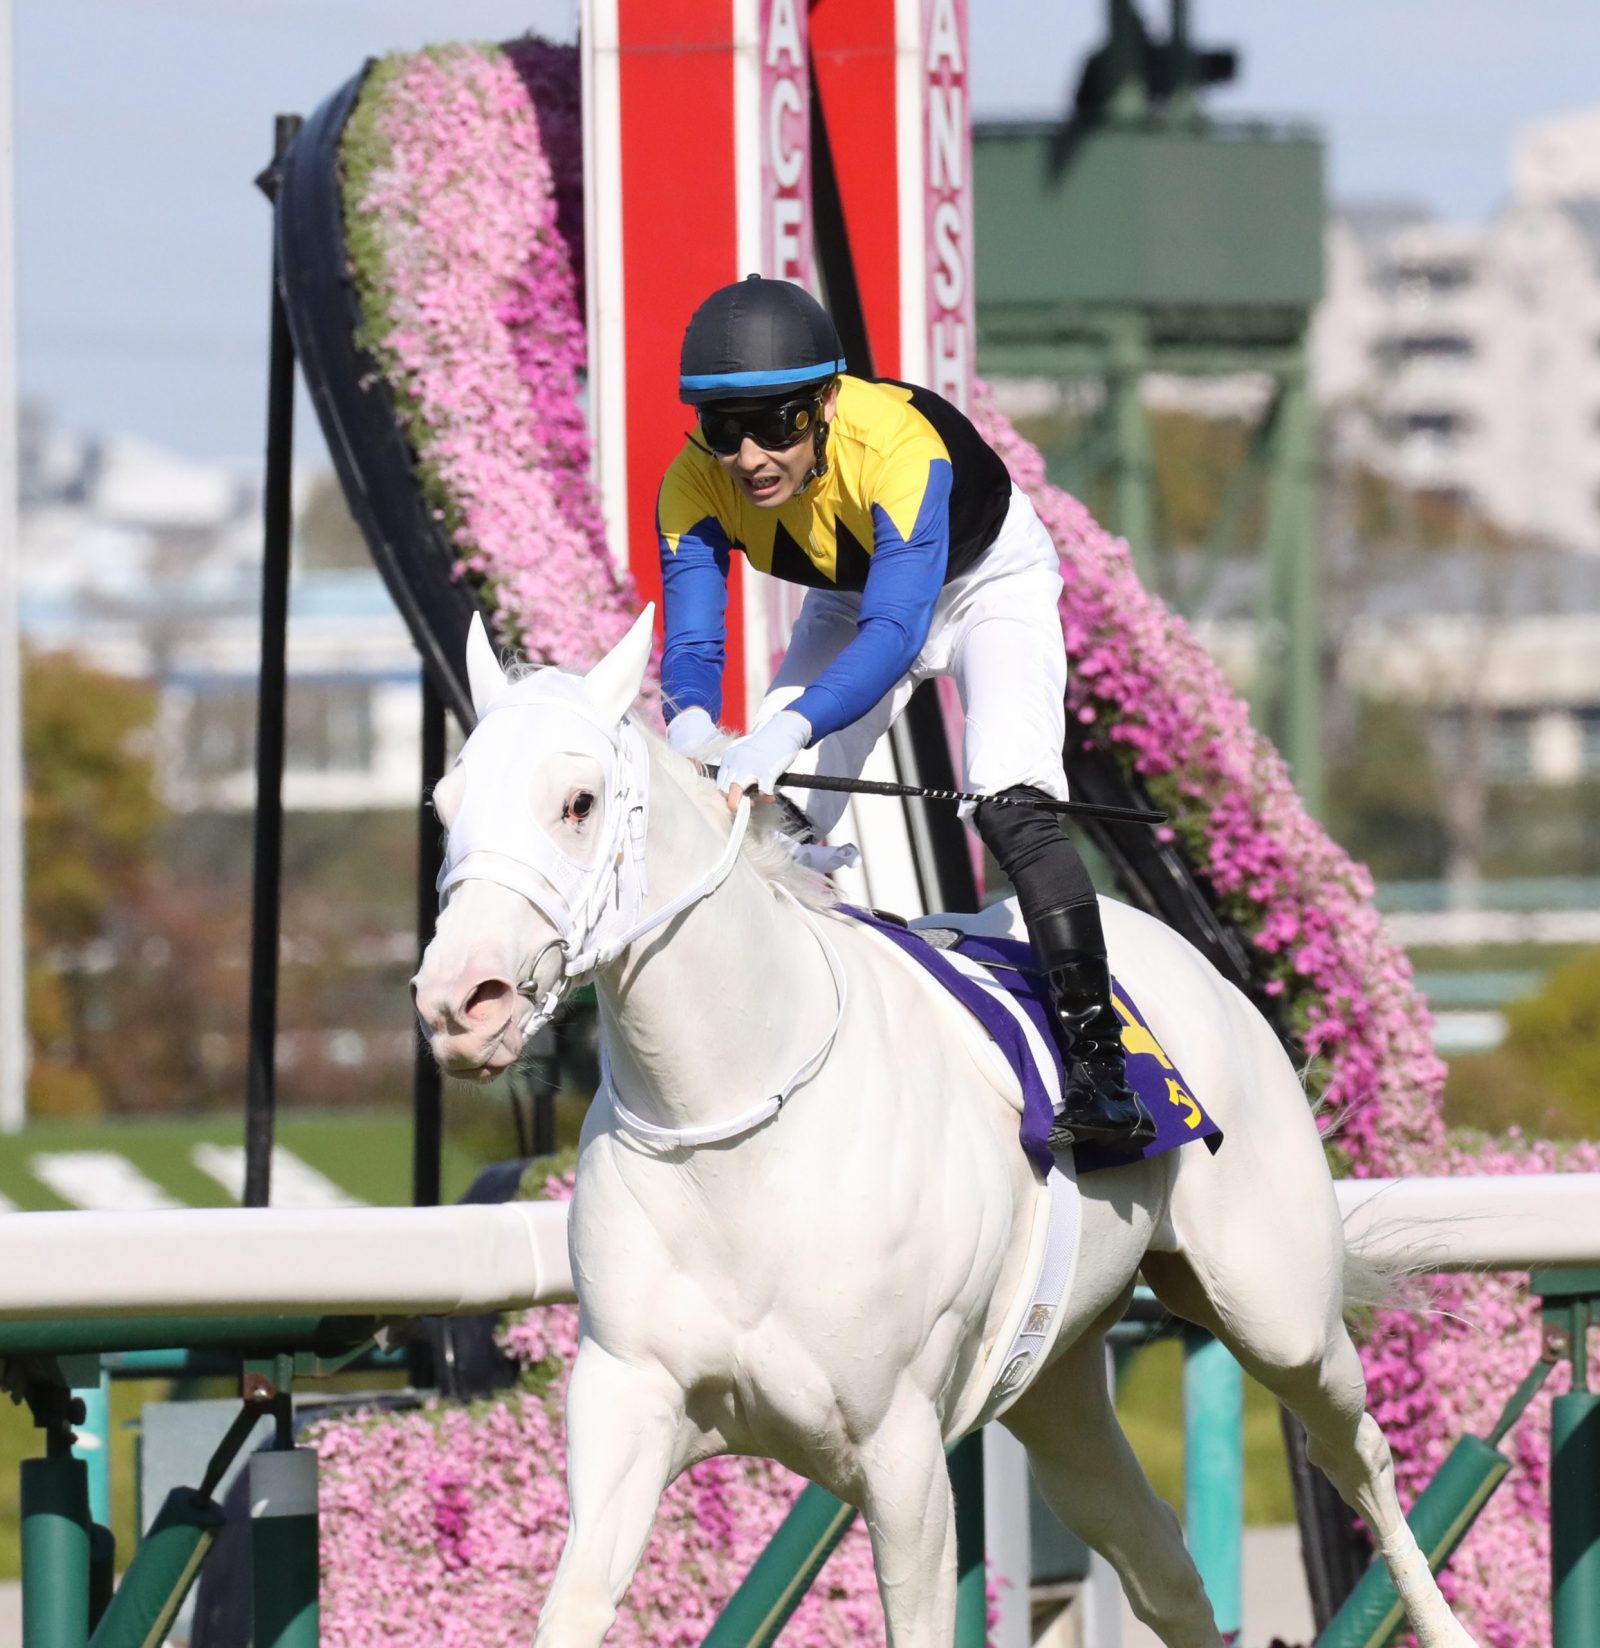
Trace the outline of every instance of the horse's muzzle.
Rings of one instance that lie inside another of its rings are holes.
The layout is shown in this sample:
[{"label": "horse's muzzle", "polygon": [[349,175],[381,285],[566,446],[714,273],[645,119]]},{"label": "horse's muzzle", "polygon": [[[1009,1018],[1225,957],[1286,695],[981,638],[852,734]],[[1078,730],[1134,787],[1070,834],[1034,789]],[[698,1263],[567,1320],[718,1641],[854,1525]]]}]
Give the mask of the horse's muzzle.
[{"label": "horse's muzzle", "polygon": [[468,1080],[491,1081],[515,1063],[525,1045],[522,1027],[524,998],[511,981],[487,975],[446,989],[430,988],[421,972],[412,981],[413,1001],[435,1059],[445,1073]]}]

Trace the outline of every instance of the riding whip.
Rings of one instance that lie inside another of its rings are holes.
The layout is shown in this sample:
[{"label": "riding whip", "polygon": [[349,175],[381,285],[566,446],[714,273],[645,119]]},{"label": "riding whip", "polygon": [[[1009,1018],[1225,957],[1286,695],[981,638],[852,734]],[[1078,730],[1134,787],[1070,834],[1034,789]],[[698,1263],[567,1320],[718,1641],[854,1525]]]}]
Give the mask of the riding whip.
[{"label": "riding whip", "polygon": [[[1168,822],[1168,814],[1161,811],[1084,802],[1063,801],[1033,796],[1015,797],[1003,794],[996,795],[845,777],[787,772],[777,777],[776,784],[782,787],[919,799],[940,802],[977,802],[1007,805],[1026,805],[1062,815],[1094,818],[1110,822],[1160,826]],[[714,777],[719,769],[712,764],[705,769]]]}]

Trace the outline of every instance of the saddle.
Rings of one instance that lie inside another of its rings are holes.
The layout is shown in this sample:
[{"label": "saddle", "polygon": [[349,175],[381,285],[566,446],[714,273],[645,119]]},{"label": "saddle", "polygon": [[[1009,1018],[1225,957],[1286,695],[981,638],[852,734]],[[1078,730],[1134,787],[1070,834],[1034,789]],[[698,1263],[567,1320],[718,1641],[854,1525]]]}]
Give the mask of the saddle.
[{"label": "saddle", "polygon": [[[1045,983],[1027,943],[1001,934],[1006,911],[997,906],[972,918],[942,914],[908,923],[890,914],[841,905],[838,911],[875,929],[915,960],[974,1015],[1005,1055],[1022,1088],[1023,1102],[1019,1131],[1021,1146],[1039,1171],[1047,1174],[1055,1158],[1046,1140],[1062,1093],[1063,1062],[1051,1028]],[[1123,1149],[1101,1145],[1078,1145],[1073,1150],[1078,1175],[1166,1153],[1201,1138],[1212,1152],[1220,1147],[1223,1135],[1155,1036],[1130,994],[1114,979],[1112,1001],[1121,1020],[1128,1078],[1157,1122],[1157,1137],[1143,1148]]]}]

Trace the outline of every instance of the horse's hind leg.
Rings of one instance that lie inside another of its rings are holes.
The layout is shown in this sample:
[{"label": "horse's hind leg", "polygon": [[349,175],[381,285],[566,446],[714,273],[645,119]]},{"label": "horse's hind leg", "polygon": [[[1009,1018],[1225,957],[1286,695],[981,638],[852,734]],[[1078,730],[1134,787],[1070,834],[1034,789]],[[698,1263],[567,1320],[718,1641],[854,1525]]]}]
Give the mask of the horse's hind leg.
[{"label": "horse's hind leg", "polygon": [[1338,1292],[1325,1299],[1307,1280],[1329,1268],[1288,1269],[1302,1278],[1301,1286],[1285,1290],[1280,1283],[1253,1284],[1254,1271],[1229,1270],[1226,1275],[1209,1274],[1204,1284],[1192,1267],[1194,1256],[1147,1255],[1144,1276],[1170,1308],[1218,1336],[1253,1378],[1272,1392],[1306,1428],[1309,1459],[1325,1473],[1343,1499],[1366,1521],[1393,1579],[1420,1648],[1474,1648],[1472,1638],[1454,1618],[1400,1509],[1389,1447],[1376,1421],[1365,1411],[1366,1383],[1359,1357],[1340,1317]]},{"label": "horse's hind leg", "polygon": [[1364,1518],[1386,1563],[1421,1648],[1473,1648],[1472,1638],[1452,1615],[1423,1554],[1402,1513],[1396,1493],[1390,1448],[1376,1420],[1365,1409],[1366,1385],[1358,1354],[1342,1325],[1310,1391],[1275,1391],[1306,1428],[1309,1460],[1323,1470],[1344,1500]]},{"label": "horse's hind leg", "polygon": [[1104,1340],[1097,1333],[1078,1340],[1042,1371],[1027,1392],[1002,1418],[1026,1448],[1040,1489],[1059,1518],[1114,1566],[1135,1615],[1152,1629],[1169,1648],[1221,1648],[1222,1642],[1201,1579],[1185,1546],[1177,1515],[1152,1489],[1121,1428],[1107,1387]]}]

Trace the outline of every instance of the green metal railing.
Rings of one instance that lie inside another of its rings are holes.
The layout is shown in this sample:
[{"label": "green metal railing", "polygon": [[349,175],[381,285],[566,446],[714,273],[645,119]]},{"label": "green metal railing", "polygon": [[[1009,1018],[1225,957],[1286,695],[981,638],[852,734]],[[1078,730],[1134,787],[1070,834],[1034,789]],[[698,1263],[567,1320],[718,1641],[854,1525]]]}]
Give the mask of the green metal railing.
[{"label": "green metal railing", "polygon": [[[1589,1390],[1585,1342],[1588,1326],[1600,1323],[1600,1269],[1536,1272],[1531,1290],[1543,1300],[1544,1355],[1513,1393],[1487,1439],[1463,1436],[1407,1518],[1435,1573],[1445,1564],[1512,1464],[1498,1447],[1560,1360],[1571,1360],[1572,1393],[1555,1398],[1552,1417],[1552,1560],[1553,1648],[1592,1648],[1600,1639],[1600,1395]],[[1185,1396],[1187,1537],[1222,1632],[1238,1631],[1242,1617],[1240,1533],[1242,1522],[1242,1374],[1226,1351],[1204,1334],[1186,1335]],[[814,1486],[805,1491],[705,1641],[708,1648],[768,1648],[854,1517],[853,1511]],[[980,1438],[972,1435],[951,1450],[962,1582],[956,1648],[984,1643]],[[1383,1562],[1376,1560],[1343,1607],[1316,1640],[1316,1648],[1384,1648],[1404,1630],[1403,1610]]]},{"label": "green metal railing", "polygon": [[[44,1436],[44,1455],[22,1463],[23,1648],[138,1648],[162,1640],[224,1524],[214,1492],[264,1414],[273,1418],[273,1443],[250,1457],[254,1641],[258,1648],[314,1648],[318,1640],[318,1538],[316,1453],[293,1445],[293,1382],[362,1366],[403,1366],[403,1353],[375,1346],[382,1323],[372,1318],[305,1317],[195,1318],[0,1323],[0,1359]],[[1463,1437],[1408,1518],[1433,1569],[1442,1567],[1511,1465],[1498,1446],[1561,1359],[1572,1365],[1572,1391],[1555,1399],[1552,1420],[1552,1583],[1554,1648],[1588,1648],[1600,1640],[1600,1395],[1590,1389],[1586,1333],[1600,1318],[1600,1269],[1537,1272],[1532,1289],[1543,1300],[1544,1354],[1511,1397],[1488,1438]],[[226,1369],[240,1378],[240,1410],[195,1487],[173,1487],[114,1588],[115,1549],[106,1514],[104,1389],[108,1376],[215,1374]],[[1204,1335],[1190,1335],[1185,1362],[1185,1492],[1189,1541],[1223,1631],[1237,1630],[1240,1618],[1241,1375],[1225,1351]],[[706,1637],[707,1648],[769,1648],[854,1519],[855,1511],[814,1485],[805,1490]],[[972,1434],[949,1450],[959,1560],[956,1648],[976,1648],[987,1639],[982,1443]],[[1382,1563],[1377,1561],[1317,1641],[1317,1648],[1383,1648],[1403,1627],[1400,1605]],[[1124,1348],[1148,1338],[1150,1329],[1127,1323],[1111,1334]]]},{"label": "green metal railing", "polygon": [[1243,1372],[1226,1347],[1206,1333],[1192,1329],[1184,1335],[1184,1489],[1185,1539],[1213,1608],[1218,1630],[1224,1637],[1243,1628],[1242,1548],[1244,1469],[1243,1446]]},{"label": "green metal railing", "polygon": [[[257,1648],[316,1648],[319,1580],[316,1455],[293,1442],[292,1392],[295,1378],[331,1375],[370,1355],[382,1323],[374,1318],[281,1317],[179,1318],[0,1322],[0,1358],[7,1363],[7,1382],[44,1433],[44,1455],[22,1464],[23,1648],[144,1648],[163,1641],[225,1522],[214,1493],[263,1415],[273,1418],[273,1443],[250,1458],[251,1545],[254,1563],[253,1640]],[[240,1412],[212,1454],[198,1486],[173,1487],[115,1585],[115,1543],[108,1524],[106,1382],[112,1371],[129,1374],[216,1372],[226,1367],[240,1377]]]},{"label": "green metal railing", "polygon": [[[251,1458],[254,1641],[258,1648],[314,1648],[317,1638],[316,1455],[293,1445],[291,1400],[294,1382],[355,1368],[404,1366],[404,1351],[377,1348],[378,1319],[310,1316],[121,1318],[0,1322],[0,1357],[25,1370],[17,1385],[45,1439],[45,1457],[25,1462],[23,1474],[24,1648],[136,1648],[163,1639],[224,1525],[215,1491],[264,1414],[275,1419],[273,1444]],[[238,1377],[241,1409],[196,1486],[173,1487],[113,1590],[115,1547],[109,1527],[107,1383],[114,1378],[219,1376]],[[813,1485],[806,1489],[707,1637],[708,1648],[755,1648],[773,1642],[857,1513]],[[956,1507],[958,1562],[958,1648],[978,1648],[988,1637],[981,1437],[973,1434],[951,1449],[949,1465]],[[1147,1341],[1151,1329],[1128,1322],[1113,1334],[1125,1346]]]}]

